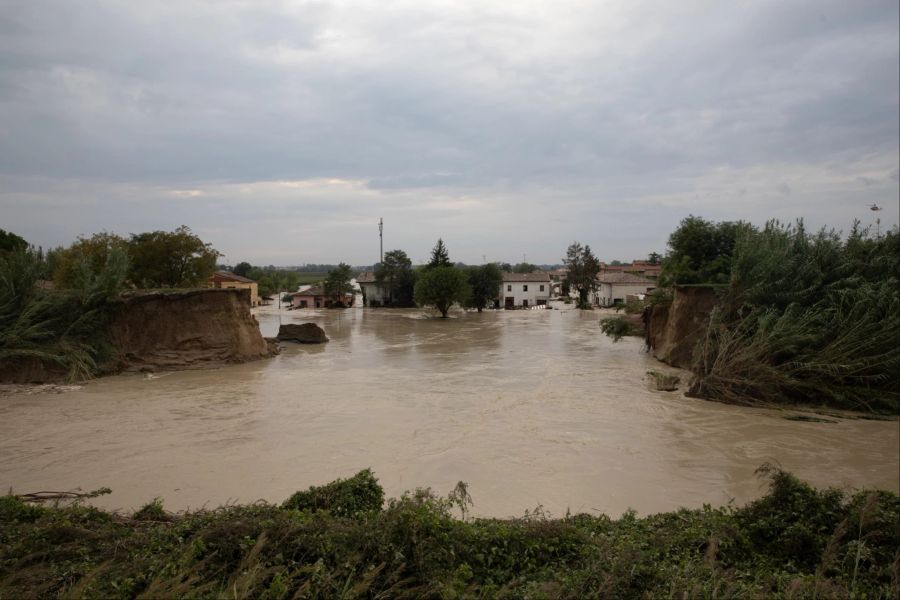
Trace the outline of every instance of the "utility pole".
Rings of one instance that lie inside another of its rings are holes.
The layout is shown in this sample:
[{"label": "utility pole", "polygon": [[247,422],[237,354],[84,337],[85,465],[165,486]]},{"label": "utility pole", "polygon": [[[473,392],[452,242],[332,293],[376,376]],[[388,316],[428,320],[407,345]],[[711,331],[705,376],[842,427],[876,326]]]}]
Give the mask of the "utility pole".
[{"label": "utility pole", "polygon": [[[880,216],[876,220],[876,237],[880,239]],[[884,209],[876,204],[870,205],[870,210],[877,212]]]},{"label": "utility pole", "polygon": [[379,223],[379,228],[380,248],[380,262],[383,263],[383,218],[380,218]]}]

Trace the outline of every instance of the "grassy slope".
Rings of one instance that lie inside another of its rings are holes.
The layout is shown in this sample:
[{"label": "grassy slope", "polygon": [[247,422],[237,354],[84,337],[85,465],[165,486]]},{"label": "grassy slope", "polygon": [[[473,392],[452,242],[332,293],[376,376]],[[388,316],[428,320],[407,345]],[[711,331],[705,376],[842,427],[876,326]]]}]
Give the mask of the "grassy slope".
[{"label": "grassy slope", "polygon": [[422,490],[382,506],[383,492],[370,472],[294,495],[284,506],[261,505],[235,506],[177,516],[165,513],[159,503],[151,503],[133,515],[121,516],[82,506],[53,509],[25,505],[13,496],[0,497],[0,598],[64,597],[418,598],[758,597],[847,597],[852,593],[870,598],[892,598],[900,592],[900,499],[887,492],[861,493],[849,498],[834,490],[816,491],[780,470],[769,469],[770,494],[743,508],[684,510],[641,518],[629,513],[617,520],[587,514],[549,520],[538,513],[517,520],[458,519],[450,513],[468,505],[464,486],[443,499]]}]

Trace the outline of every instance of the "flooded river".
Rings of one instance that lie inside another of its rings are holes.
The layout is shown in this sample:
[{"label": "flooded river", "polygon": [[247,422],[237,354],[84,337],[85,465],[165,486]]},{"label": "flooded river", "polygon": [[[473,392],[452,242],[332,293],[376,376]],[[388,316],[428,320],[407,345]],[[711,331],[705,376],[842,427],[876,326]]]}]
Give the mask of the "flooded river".
[{"label": "flooded river", "polygon": [[218,505],[229,501],[282,500],[296,490],[372,467],[390,497],[418,486],[446,493],[460,480],[468,482],[478,515],[515,516],[541,505],[553,514],[597,511],[617,516],[630,507],[641,513],[754,499],[764,491],[753,472],[763,461],[775,462],[818,485],[899,489],[898,422],[847,420],[831,423],[789,421],[778,411],[741,408],[686,398],[682,394],[651,391],[644,372],[661,367],[633,337],[614,344],[599,332],[599,313],[570,310],[515,311],[457,314],[450,320],[428,318],[419,311],[357,309],[279,313],[269,308],[257,314],[264,335],[274,335],[280,322],[316,321],[332,339],[324,346],[289,346],[274,359],[213,370],[109,377],[64,393],[18,393],[0,398],[0,488],[21,493],[48,490],[113,488],[98,504],[112,508],[134,508],[159,495],[170,509]]}]

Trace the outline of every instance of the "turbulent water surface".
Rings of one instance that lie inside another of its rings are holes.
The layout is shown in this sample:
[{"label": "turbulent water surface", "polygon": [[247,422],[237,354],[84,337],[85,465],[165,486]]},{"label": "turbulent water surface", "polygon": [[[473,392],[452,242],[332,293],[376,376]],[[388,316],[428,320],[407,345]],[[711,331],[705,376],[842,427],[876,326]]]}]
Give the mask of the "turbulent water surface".
[{"label": "turbulent water surface", "polygon": [[477,515],[514,516],[541,505],[552,514],[601,511],[616,516],[630,507],[641,513],[750,500],[763,492],[754,470],[765,461],[775,462],[819,486],[899,488],[898,422],[851,420],[829,423],[790,421],[779,411],[741,408],[686,398],[682,394],[651,391],[645,371],[662,367],[632,338],[615,344],[599,333],[598,313],[563,310],[460,313],[445,321],[420,312],[371,309],[283,312],[263,308],[258,317],[264,335],[274,335],[280,322],[316,321],[332,340],[325,346],[289,346],[277,358],[214,370],[110,377],[61,393],[26,390],[0,398],[0,487],[21,493],[48,490],[113,488],[98,504],[114,508],[132,509],[159,495],[170,510],[219,505],[231,501],[281,501],[293,491],[372,467],[390,496],[420,486],[446,494],[460,479],[468,482]]}]

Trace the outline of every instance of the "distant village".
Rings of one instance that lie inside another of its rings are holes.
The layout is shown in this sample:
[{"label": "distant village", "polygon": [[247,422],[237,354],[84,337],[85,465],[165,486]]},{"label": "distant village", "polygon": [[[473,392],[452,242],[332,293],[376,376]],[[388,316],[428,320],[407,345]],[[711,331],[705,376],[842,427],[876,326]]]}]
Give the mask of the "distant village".
[{"label": "distant village", "polygon": [[[208,287],[249,289],[252,307],[278,302],[288,304],[289,309],[306,309],[355,306],[359,303],[366,307],[395,307],[387,282],[379,279],[374,270],[362,270],[350,281],[351,289],[337,293],[328,293],[323,282],[299,285],[298,289],[272,295],[260,294],[258,282],[229,270],[220,269],[209,278]],[[546,306],[550,300],[575,298],[574,293],[565,293],[566,267],[548,268],[536,268],[528,272],[502,270],[502,279],[490,309],[527,309]],[[656,288],[658,278],[661,272],[661,260],[635,260],[628,264],[600,262],[595,284],[589,295],[590,305],[598,307],[612,307],[625,303],[631,299],[641,299]]]}]

